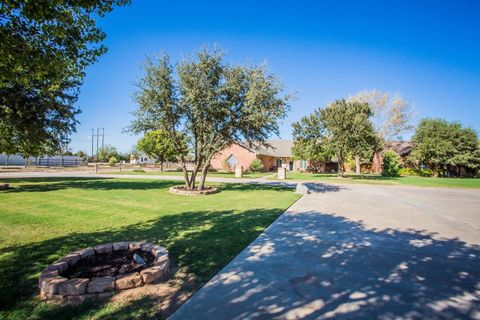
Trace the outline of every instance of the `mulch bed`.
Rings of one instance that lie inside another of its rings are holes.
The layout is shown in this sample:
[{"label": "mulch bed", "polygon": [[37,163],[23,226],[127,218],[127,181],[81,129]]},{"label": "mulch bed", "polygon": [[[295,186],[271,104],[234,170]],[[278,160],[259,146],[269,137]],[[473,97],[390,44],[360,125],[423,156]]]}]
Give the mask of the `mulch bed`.
[{"label": "mulch bed", "polygon": [[[152,265],[154,261],[154,257],[151,253],[140,250],[128,251],[130,250],[120,250],[109,252],[111,253],[97,254],[81,259],[78,263],[66,270],[62,276],[69,278],[89,278],[121,275],[140,271]],[[136,263],[132,256],[136,253],[143,258],[147,265],[145,267]]]}]

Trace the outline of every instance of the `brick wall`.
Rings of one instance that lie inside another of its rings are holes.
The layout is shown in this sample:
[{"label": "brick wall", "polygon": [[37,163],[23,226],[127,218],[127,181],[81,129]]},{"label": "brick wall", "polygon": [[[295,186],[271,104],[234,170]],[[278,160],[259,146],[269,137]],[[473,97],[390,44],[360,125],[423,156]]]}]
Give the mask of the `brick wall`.
[{"label": "brick wall", "polygon": [[233,154],[237,160],[237,166],[241,165],[244,169],[244,171],[248,171],[250,165],[253,160],[257,158],[255,153],[237,144],[233,144],[219,153],[212,159],[211,164],[211,168],[215,170],[228,170],[232,172],[234,171],[234,168],[225,167],[225,161]]}]

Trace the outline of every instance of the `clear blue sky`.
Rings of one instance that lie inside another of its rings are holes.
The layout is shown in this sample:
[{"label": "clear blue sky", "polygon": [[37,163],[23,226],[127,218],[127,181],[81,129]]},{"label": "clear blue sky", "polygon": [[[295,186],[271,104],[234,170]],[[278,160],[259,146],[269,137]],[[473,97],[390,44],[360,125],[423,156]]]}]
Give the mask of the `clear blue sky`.
[{"label": "clear blue sky", "polygon": [[458,121],[480,132],[480,1],[225,1],[179,1],[133,0],[130,6],[118,8],[97,22],[107,34],[105,42],[109,50],[96,64],[88,68],[78,103],[83,113],[78,117],[81,123],[72,139],[71,147],[74,152],[80,149],[90,153],[89,135],[92,127],[104,127],[106,131],[105,142],[126,152],[139,138],[121,132],[129,123],[135,106],[131,97],[135,89],[134,84],[142,75],[141,65],[146,56],[166,52],[176,61],[207,44],[218,44],[227,50],[226,60],[233,63],[260,63],[266,61],[271,71],[283,81],[288,93],[296,93],[297,100],[293,102],[291,111],[281,127],[281,138],[290,138],[291,123],[308,114],[315,108],[364,89],[376,89],[400,92],[415,105],[417,118],[436,117]]}]

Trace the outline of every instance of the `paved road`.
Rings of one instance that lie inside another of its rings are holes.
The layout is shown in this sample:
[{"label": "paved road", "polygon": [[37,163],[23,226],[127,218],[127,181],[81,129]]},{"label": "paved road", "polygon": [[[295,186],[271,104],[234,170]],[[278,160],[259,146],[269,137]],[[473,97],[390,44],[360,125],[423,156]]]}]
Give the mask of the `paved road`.
[{"label": "paved road", "polygon": [[471,190],[355,185],[317,185],[315,193],[304,196],[276,221],[258,238],[171,316],[170,320],[193,319],[359,319],[480,319],[480,190]]}]

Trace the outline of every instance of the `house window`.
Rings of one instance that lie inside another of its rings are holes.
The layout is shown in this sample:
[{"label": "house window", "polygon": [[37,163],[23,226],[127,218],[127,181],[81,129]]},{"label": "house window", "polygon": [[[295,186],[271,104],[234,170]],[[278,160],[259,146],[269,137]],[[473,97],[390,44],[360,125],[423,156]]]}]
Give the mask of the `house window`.
[{"label": "house window", "polygon": [[282,165],[282,159],[276,159],[276,165],[277,167],[281,167]]},{"label": "house window", "polygon": [[230,168],[234,168],[238,163],[238,161],[234,155],[232,154],[226,161],[228,165]]},{"label": "house window", "polygon": [[307,161],[305,160],[301,160],[300,163],[300,168],[302,169],[306,169],[307,167]]}]

